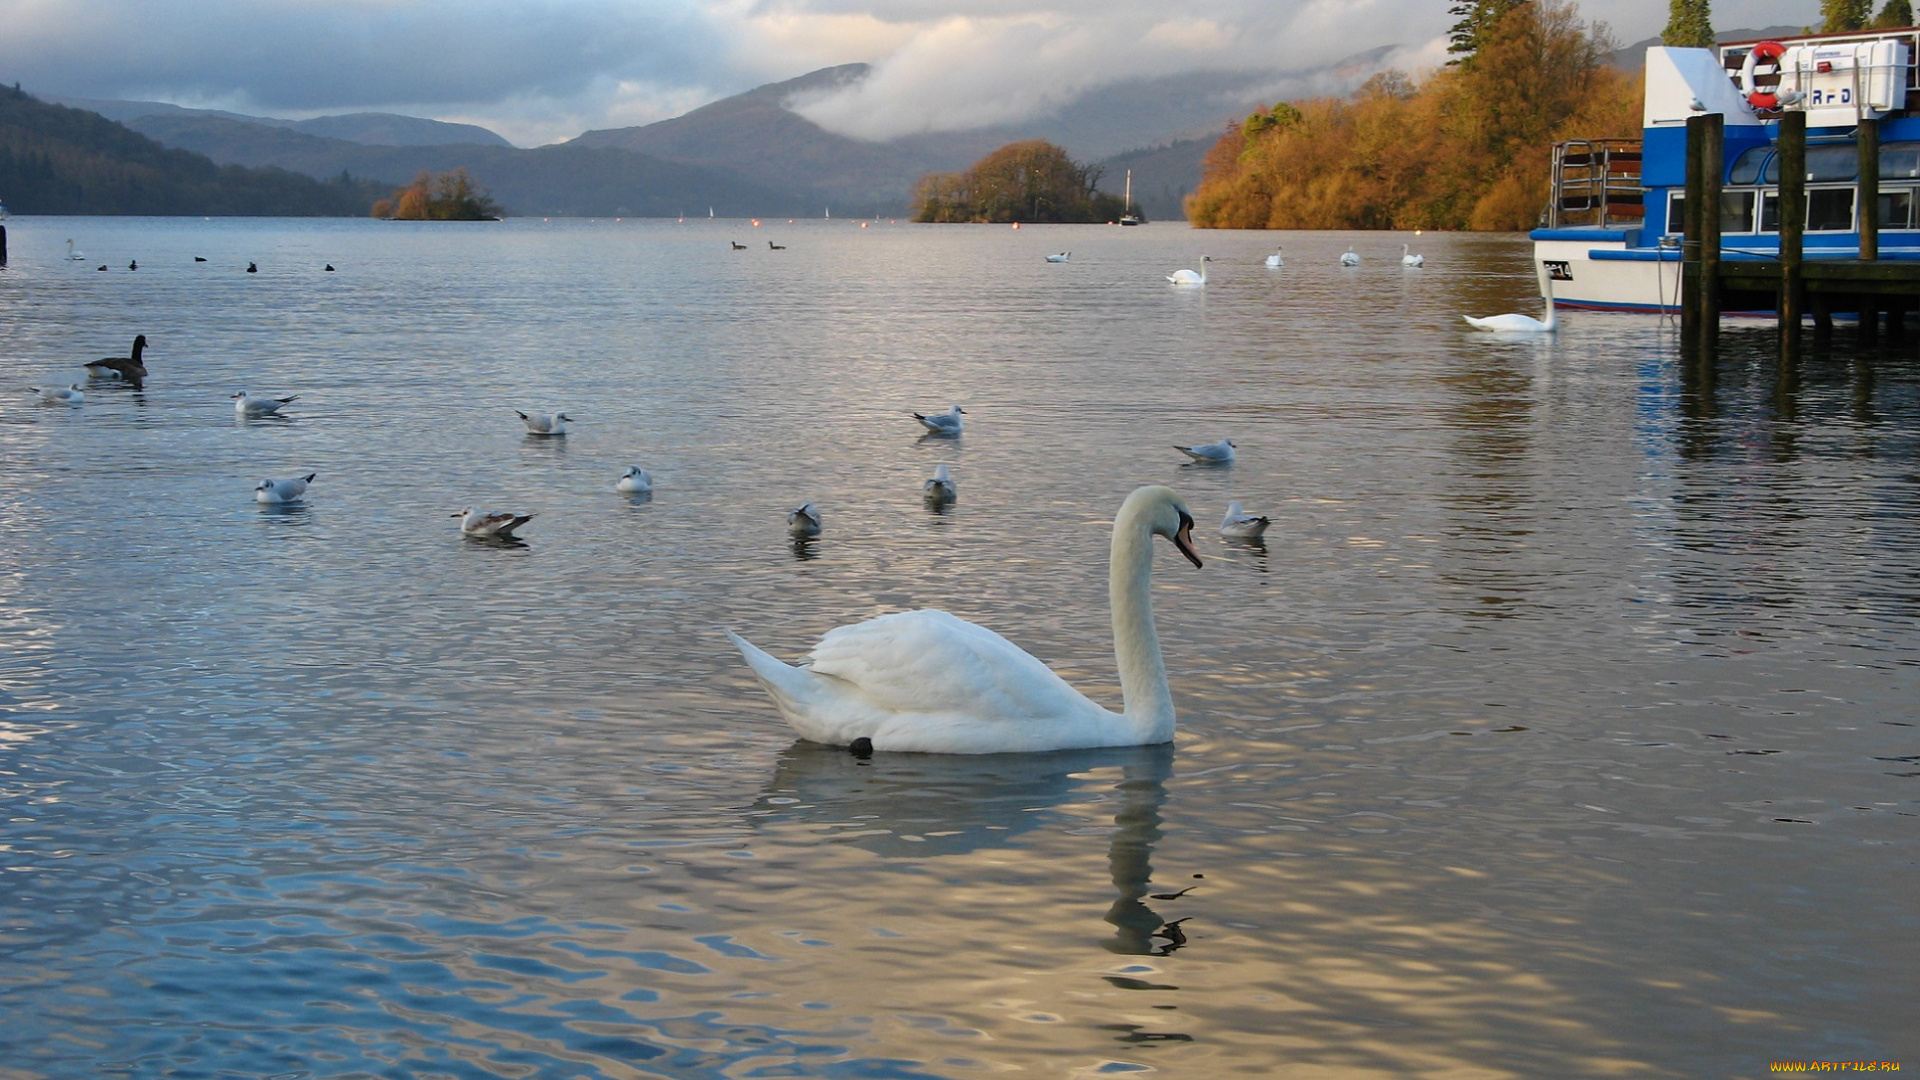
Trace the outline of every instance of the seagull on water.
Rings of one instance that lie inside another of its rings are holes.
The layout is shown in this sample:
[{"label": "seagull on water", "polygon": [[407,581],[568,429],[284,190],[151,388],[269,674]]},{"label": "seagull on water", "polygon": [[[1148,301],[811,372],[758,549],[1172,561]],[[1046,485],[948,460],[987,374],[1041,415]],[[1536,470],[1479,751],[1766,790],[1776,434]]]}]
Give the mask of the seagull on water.
[{"label": "seagull on water", "polygon": [[1250,539],[1259,539],[1270,525],[1270,517],[1246,514],[1240,501],[1231,501],[1219,529],[1221,536]]},{"label": "seagull on water", "polygon": [[49,403],[80,404],[84,402],[84,392],[77,383],[64,387],[29,387],[28,390],[38,395],[41,401]]},{"label": "seagull on water", "polygon": [[791,534],[797,537],[810,537],[819,535],[822,530],[821,515],[812,502],[809,501],[790,512],[787,518],[788,529]]},{"label": "seagull on water", "polygon": [[616,483],[616,489],[622,492],[637,494],[651,493],[653,485],[652,477],[648,471],[638,466],[628,466]]},{"label": "seagull on water", "polygon": [[255,500],[263,504],[282,504],[298,501],[318,474],[310,473],[302,477],[283,479],[262,479],[255,489]]},{"label": "seagull on water", "polygon": [[942,414],[921,414],[917,412],[910,414],[924,426],[929,434],[941,436],[960,436],[963,430],[963,421],[961,417],[965,411],[959,404],[951,405],[949,412]]},{"label": "seagull on water", "polygon": [[951,477],[948,465],[942,464],[936,467],[933,477],[923,484],[925,501],[937,505],[943,505],[957,500],[957,486]]},{"label": "seagull on water", "polygon": [[1215,443],[1173,447],[1190,457],[1193,463],[1214,465],[1223,464],[1231,464],[1235,459],[1235,444],[1229,439],[1223,439]]},{"label": "seagull on water", "polygon": [[515,409],[516,414],[524,421],[529,434],[540,436],[563,436],[567,435],[566,424],[571,420],[563,411],[550,414],[528,414]]},{"label": "seagull on water", "polygon": [[279,415],[279,410],[285,405],[297,400],[297,395],[280,398],[256,398],[249,396],[248,392],[243,390],[232,395],[237,416],[244,419],[248,419]]},{"label": "seagull on water", "polygon": [[483,538],[512,538],[515,530],[529,521],[533,515],[508,512],[489,512],[468,507],[449,516],[462,519],[461,528],[464,535]]}]

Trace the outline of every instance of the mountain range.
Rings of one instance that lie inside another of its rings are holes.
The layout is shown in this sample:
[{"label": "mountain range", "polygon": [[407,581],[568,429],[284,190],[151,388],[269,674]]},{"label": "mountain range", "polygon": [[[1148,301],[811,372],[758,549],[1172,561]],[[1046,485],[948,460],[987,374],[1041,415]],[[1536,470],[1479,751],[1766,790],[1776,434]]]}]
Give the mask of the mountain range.
[{"label": "mountain range", "polygon": [[1307,73],[1233,72],[1133,80],[1085,95],[1049,117],[999,127],[910,135],[878,143],[826,131],[793,106],[855,85],[872,73],[868,64],[841,65],[760,87],[646,126],[588,131],[567,142],[533,149],[516,148],[487,128],[390,114],[363,113],[295,121],[150,102],[64,98],[49,100],[99,113],[165,145],[202,154],[219,164],[279,168],[317,178],[373,178],[398,185],[419,172],[467,168],[512,214],[563,216],[673,216],[713,210],[727,216],[903,213],[917,180],[929,172],[959,171],[1006,142],[1042,137],[1100,168],[1100,188],[1118,195],[1128,169],[1134,172],[1134,197],[1151,220],[1181,218],[1181,199],[1198,184],[1200,160],[1227,123],[1276,100],[1349,91],[1384,66],[1391,49],[1383,47]]}]

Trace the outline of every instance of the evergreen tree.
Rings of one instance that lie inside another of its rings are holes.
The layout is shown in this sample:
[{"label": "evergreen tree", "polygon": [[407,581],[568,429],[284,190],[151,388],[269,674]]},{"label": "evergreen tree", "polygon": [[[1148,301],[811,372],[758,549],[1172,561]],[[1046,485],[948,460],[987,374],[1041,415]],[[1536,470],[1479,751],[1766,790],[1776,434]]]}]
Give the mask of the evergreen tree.
[{"label": "evergreen tree", "polygon": [[1888,0],[1880,12],[1874,19],[1872,25],[1876,29],[1881,29],[1910,26],[1915,22],[1910,0]]},{"label": "evergreen tree", "polygon": [[1661,43],[1666,46],[1681,47],[1710,48],[1715,44],[1709,0],[1670,0],[1670,20],[1661,36]]},{"label": "evergreen tree", "polygon": [[1459,0],[1448,11],[1459,19],[1450,29],[1449,53],[1455,54],[1455,58],[1449,61],[1450,65],[1470,64],[1473,58],[1491,37],[1494,28],[1506,14],[1530,0]]},{"label": "evergreen tree", "polygon": [[1840,33],[1863,29],[1872,16],[1871,0],[1821,0],[1821,11],[1823,18],[1822,33]]}]

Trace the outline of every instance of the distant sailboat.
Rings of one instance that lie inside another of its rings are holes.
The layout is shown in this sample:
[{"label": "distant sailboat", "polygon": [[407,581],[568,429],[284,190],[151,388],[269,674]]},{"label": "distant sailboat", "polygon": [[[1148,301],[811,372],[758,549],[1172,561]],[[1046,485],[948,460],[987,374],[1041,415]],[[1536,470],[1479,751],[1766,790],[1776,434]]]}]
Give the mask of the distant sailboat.
[{"label": "distant sailboat", "polygon": [[830,207],[826,207],[824,216],[827,220],[831,218],[831,214]]},{"label": "distant sailboat", "polygon": [[709,211],[709,216],[711,220],[714,216],[714,210],[712,206],[710,206]]},{"label": "distant sailboat", "polygon": [[1131,169],[1126,172],[1126,178],[1123,213],[1119,220],[1119,224],[1123,226],[1137,226],[1142,224],[1142,218],[1133,212],[1133,202],[1131,196]]}]

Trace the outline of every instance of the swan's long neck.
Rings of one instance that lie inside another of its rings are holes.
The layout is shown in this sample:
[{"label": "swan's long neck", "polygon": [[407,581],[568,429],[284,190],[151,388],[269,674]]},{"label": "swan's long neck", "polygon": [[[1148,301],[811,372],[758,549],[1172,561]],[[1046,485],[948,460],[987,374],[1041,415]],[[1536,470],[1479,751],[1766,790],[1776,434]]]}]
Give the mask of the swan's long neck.
[{"label": "swan's long neck", "polygon": [[1110,595],[1117,666],[1123,691],[1124,719],[1140,733],[1139,743],[1148,744],[1168,741],[1173,737],[1175,714],[1151,605],[1150,584],[1153,550],[1151,529],[1145,513],[1124,513],[1137,508],[1127,505],[1113,532],[1110,571]]},{"label": "swan's long neck", "polygon": [[1551,331],[1557,328],[1557,309],[1555,304],[1551,278],[1546,276],[1543,280],[1543,289],[1546,311],[1545,326],[1547,330]]}]

